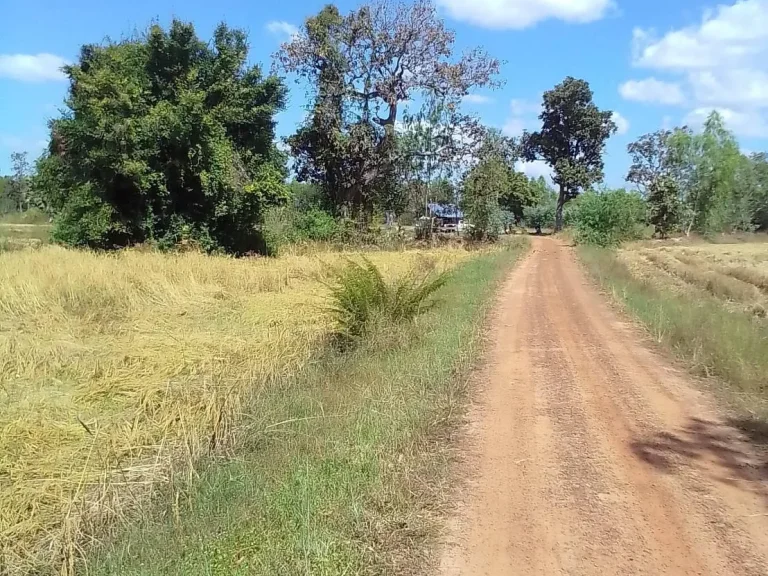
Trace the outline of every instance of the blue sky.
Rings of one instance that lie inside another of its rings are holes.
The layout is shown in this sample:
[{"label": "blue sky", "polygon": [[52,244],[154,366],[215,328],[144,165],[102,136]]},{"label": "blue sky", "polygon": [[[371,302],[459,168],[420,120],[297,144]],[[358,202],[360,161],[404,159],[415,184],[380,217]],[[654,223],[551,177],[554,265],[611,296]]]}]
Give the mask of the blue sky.
[{"label": "blue sky", "polygon": [[[501,74],[506,86],[498,90],[481,92],[465,101],[466,108],[512,136],[524,128],[535,129],[541,94],[570,74],[590,81],[598,106],[616,111],[620,132],[609,141],[606,160],[606,183],[621,186],[629,161],[625,146],[642,133],[686,123],[696,127],[712,108],[719,109],[747,152],[768,149],[768,0],[727,0],[721,4],[691,0],[435,0],[449,27],[455,29],[458,50],[479,45],[505,62]],[[47,140],[47,119],[56,116],[68,86],[57,70],[61,63],[73,60],[82,44],[120,37],[145,28],[152,19],[166,24],[174,17],[194,22],[200,36],[206,39],[219,21],[248,30],[251,43],[251,60],[268,68],[274,51],[307,16],[316,12],[327,2],[311,0],[256,1],[252,0],[134,0],[130,2],[106,2],[102,0],[1,0],[0,9],[5,25],[0,40],[0,173],[9,173],[11,151],[26,150],[35,158]],[[279,135],[291,134],[304,114],[304,88],[292,84],[289,108],[279,116]],[[536,164],[523,167],[530,175],[546,172],[546,165]],[[356,3],[346,0],[337,3],[343,11],[354,7]]]}]

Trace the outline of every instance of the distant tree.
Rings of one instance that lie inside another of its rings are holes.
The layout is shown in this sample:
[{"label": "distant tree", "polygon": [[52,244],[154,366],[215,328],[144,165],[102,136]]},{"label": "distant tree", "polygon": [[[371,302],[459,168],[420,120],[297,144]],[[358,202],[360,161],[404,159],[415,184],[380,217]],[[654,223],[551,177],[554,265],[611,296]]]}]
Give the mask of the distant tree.
[{"label": "distant tree", "polygon": [[[443,201],[434,195],[443,196],[451,177],[460,170],[462,161],[474,153],[482,137],[482,129],[476,121],[458,112],[458,108],[452,105],[446,105],[440,98],[430,97],[416,114],[411,114],[406,111],[403,115],[403,126],[398,135],[398,163],[401,167],[404,179],[414,184],[410,189],[417,194],[417,198],[410,198],[411,205],[427,213],[427,203]],[[441,186],[435,186],[439,181]]]},{"label": "distant tree", "polygon": [[554,170],[553,180],[559,189],[556,211],[556,231],[563,228],[563,208],[566,202],[576,197],[583,190],[602,180],[604,164],[602,157],[606,141],[617,129],[612,119],[612,111],[601,111],[593,102],[593,94],[587,81],[567,77],[563,82],[543,95],[543,111],[539,117],[542,122],[541,131],[523,135],[523,156],[529,161],[540,159],[546,161]]},{"label": "distant tree", "polygon": [[27,156],[27,152],[15,152],[11,154],[11,160],[13,173],[9,180],[8,187],[8,197],[14,204],[17,211],[28,209],[30,204],[29,200],[30,192],[29,180],[31,171]]},{"label": "distant tree", "polygon": [[670,178],[671,160],[668,145],[668,141],[673,132],[669,130],[660,130],[641,136],[638,140],[629,144],[627,148],[632,158],[632,163],[626,177],[627,181],[636,184],[640,192],[646,194],[658,179],[662,177]]},{"label": "distant tree", "polygon": [[537,202],[539,192],[534,181],[530,180],[524,173],[518,172],[507,166],[507,173],[506,184],[503,191],[501,192],[499,201],[503,209],[513,214],[516,221],[520,221],[523,217],[524,209],[528,206],[532,206]]},{"label": "distant tree", "polygon": [[284,106],[285,89],[278,77],[264,77],[258,66],[248,66],[247,34],[221,24],[215,29],[211,43],[199,40],[192,25],[174,20],[168,30],[153,24],[145,35],[116,42],[83,46],[77,62],[64,69],[69,78],[68,110],[51,124],[51,141],[47,155],[38,163],[37,186],[56,215],[54,237],[69,244],[108,248],[152,240],[169,245],[191,239],[207,249],[222,249],[236,253],[251,251],[261,246],[257,226],[266,207],[286,201],[284,156],[274,145],[274,114]]},{"label": "distant tree", "polygon": [[674,179],[664,176],[658,176],[651,180],[648,188],[647,199],[649,207],[649,221],[655,228],[656,233],[662,238],[666,238],[670,232],[679,225],[681,218],[681,207],[678,189]]},{"label": "distant tree", "polygon": [[475,87],[493,85],[500,63],[476,48],[454,61],[454,33],[446,29],[431,0],[418,0],[414,3],[381,0],[366,4],[344,16],[332,4],[323,8],[318,15],[308,19],[298,34],[282,46],[276,57],[279,68],[307,83],[315,99],[307,121],[288,142],[295,157],[299,179],[316,182],[323,186],[337,213],[350,212],[368,214],[378,205],[386,209],[400,202],[402,189],[397,184],[399,167],[398,125],[403,102],[415,99],[437,99],[445,109],[456,113],[462,97]]},{"label": "distant tree", "polygon": [[471,226],[471,236],[476,240],[496,240],[502,227],[502,212],[498,200],[506,188],[508,174],[507,167],[502,159],[496,155],[490,155],[481,159],[479,163],[469,171],[464,180],[462,203],[466,218]]},{"label": "distant tree", "polygon": [[750,156],[750,161],[753,167],[754,173],[756,191],[755,192],[755,210],[753,218],[756,227],[762,230],[768,229],[768,153],[763,152],[761,153],[755,153]]},{"label": "distant tree", "polygon": [[741,154],[734,136],[725,127],[722,116],[714,110],[707,119],[702,132],[697,134],[685,129],[675,130],[668,140],[674,178],[680,187],[683,204],[685,230],[688,235],[693,230],[703,233],[728,231],[738,227],[737,223],[744,221],[743,211],[748,209],[750,202],[749,196],[754,190],[740,188],[737,184],[737,176],[744,158]]}]

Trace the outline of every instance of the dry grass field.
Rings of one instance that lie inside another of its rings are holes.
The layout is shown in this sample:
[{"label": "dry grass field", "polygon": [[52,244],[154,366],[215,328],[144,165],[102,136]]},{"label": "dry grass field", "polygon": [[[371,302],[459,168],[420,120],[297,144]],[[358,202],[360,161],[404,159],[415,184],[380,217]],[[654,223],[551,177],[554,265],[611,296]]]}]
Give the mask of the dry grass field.
[{"label": "dry grass field", "polygon": [[768,309],[768,243],[760,242],[725,244],[696,243],[679,245],[646,243],[631,244],[619,252],[619,257],[638,276],[680,293],[688,293],[693,297],[705,292],[723,301],[729,308],[747,311],[759,316],[765,316]]},{"label": "dry grass field", "polygon": [[[192,253],[166,254],[128,250],[113,254],[98,254],[45,246],[35,249],[0,251],[0,524],[0,574],[27,573],[61,558],[72,566],[84,537],[142,503],[157,485],[170,479],[172,474],[193,474],[195,460],[214,449],[225,451],[244,399],[305,363],[329,329],[326,305],[327,284],[336,269],[357,254],[326,253],[268,259],[236,259]],[[365,254],[389,277],[410,270],[448,269],[473,256],[459,247]],[[53,568],[67,573],[67,566]]]}]

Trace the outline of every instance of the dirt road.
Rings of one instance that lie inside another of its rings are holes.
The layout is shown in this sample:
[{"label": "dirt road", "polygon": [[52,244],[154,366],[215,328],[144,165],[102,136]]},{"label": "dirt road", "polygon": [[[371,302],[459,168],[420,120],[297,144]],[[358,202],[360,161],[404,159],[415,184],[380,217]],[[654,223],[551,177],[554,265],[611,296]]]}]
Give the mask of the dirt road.
[{"label": "dirt road", "polygon": [[571,250],[552,238],[542,238],[505,283],[495,316],[488,361],[480,391],[470,415],[466,464],[469,480],[461,493],[459,511],[447,539],[440,570],[444,576],[517,575],[768,575],[768,466],[754,444],[722,420],[709,397],[701,392],[667,361],[647,348],[638,330],[620,319],[585,278]]}]

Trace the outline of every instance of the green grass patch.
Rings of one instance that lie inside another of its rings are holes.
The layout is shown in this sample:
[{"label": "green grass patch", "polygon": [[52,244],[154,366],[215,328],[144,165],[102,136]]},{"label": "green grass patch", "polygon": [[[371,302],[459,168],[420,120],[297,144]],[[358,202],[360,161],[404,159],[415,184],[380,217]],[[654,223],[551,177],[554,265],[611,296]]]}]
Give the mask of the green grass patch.
[{"label": "green grass patch", "polygon": [[714,389],[735,408],[749,412],[750,416],[765,419],[768,415],[768,322],[749,313],[729,310],[715,297],[703,296],[697,299],[664,291],[649,281],[636,278],[612,250],[589,247],[582,247],[579,252],[591,275],[646,327],[656,341],[668,348],[685,361],[694,373],[710,378]]},{"label": "green grass patch", "polygon": [[256,392],[242,420],[238,444],[231,458],[202,464],[191,484],[170,482],[151,511],[101,544],[87,559],[88,574],[150,575],[230,574],[423,574],[430,561],[428,550],[439,524],[440,509],[445,503],[447,470],[451,457],[447,436],[454,430],[466,406],[468,372],[477,357],[483,320],[498,281],[528,246],[523,239],[506,250],[481,253],[451,273],[450,280],[435,293],[436,305],[386,338],[368,337],[347,353],[327,349],[301,373]]}]

